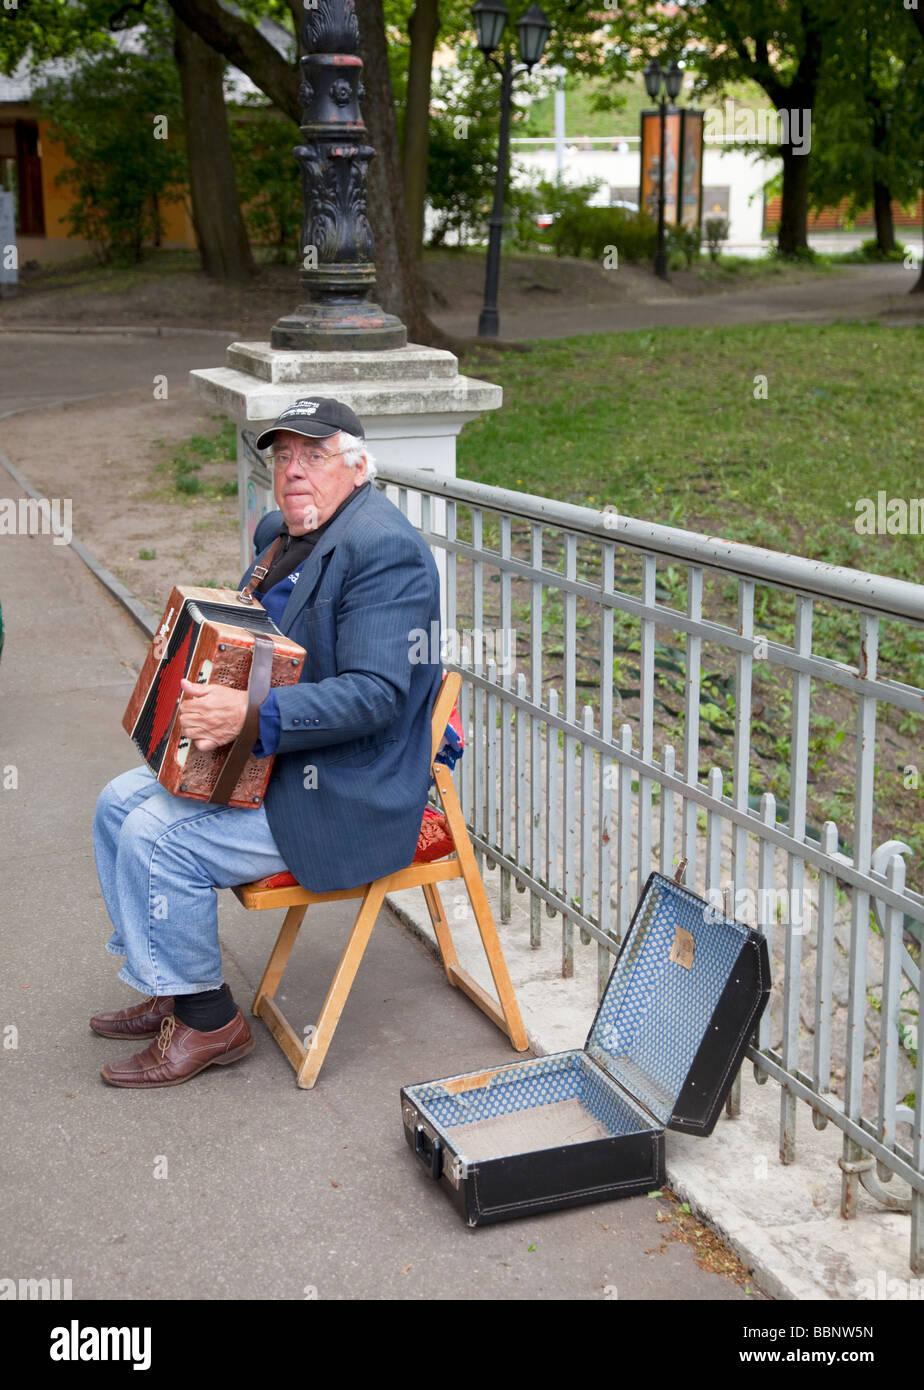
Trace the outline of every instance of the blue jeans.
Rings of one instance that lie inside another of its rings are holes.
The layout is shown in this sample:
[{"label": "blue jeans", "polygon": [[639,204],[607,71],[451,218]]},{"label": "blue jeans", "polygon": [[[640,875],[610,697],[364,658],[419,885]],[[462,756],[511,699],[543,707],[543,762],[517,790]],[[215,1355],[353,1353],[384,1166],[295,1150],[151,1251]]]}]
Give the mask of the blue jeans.
[{"label": "blue jeans", "polygon": [[218,943],[217,890],[286,870],[261,807],[250,809],[229,808],[175,796],[162,788],[148,768],[138,768],[115,778],[100,793],[94,821],[94,850],[101,889],[114,930],[105,949],[127,959],[118,977],[142,993],[158,996],[195,993],[218,988],[222,982],[221,951]]}]

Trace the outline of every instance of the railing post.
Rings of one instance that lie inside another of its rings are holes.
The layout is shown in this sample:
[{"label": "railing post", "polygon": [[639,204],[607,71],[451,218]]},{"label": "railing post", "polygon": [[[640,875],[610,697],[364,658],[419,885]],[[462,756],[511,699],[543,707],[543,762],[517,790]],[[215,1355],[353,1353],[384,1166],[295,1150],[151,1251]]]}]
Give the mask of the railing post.
[{"label": "railing post", "polygon": [[[865,1036],[867,961],[870,909],[870,895],[858,888],[853,895],[851,933],[844,1115],[858,1123],[862,1117],[863,1068],[865,1052]],[[856,787],[853,838],[855,867],[866,875],[871,867],[876,715],[875,696],[860,696],[857,718],[856,759]],[[845,1133],[841,1166],[841,1211],[846,1220],[855,1214],[858,1186],[858,1165],[866,1157],[859,1144]],[[862,615],[860,626],[860,677],[872,680],[876,678],[878,657],[878,618]]]}]

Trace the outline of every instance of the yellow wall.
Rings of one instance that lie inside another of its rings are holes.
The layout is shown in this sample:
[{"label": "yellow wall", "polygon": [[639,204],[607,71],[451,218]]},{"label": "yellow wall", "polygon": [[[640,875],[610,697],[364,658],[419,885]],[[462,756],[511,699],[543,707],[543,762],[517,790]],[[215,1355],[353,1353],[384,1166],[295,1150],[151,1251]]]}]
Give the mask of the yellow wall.
[{"label": "yellow wall", "polygon": [[39,133],[45,225],[45,231],[48,238],[60,239],[69,236],[67,224],[61,220],[72,199],[72,195],[68,187],[55,184],[56,176],[67,166],[67,158],[62,144],[51,139],[45,122],[39,120]]}]

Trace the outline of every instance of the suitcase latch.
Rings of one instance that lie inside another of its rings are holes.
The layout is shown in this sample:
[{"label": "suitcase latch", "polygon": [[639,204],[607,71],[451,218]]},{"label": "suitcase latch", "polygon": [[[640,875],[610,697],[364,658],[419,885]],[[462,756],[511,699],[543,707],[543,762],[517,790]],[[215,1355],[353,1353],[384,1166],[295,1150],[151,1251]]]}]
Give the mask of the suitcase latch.
[{"label": "suitcase latch", "polygon": [[436,1181],[441,1176],[443,1167],[443,1147],[439,1138],[428,1134],[423,1125],[417,1123],[414,1133],[414,1146],[415,1152],[427,1169],[431,1178]]}]

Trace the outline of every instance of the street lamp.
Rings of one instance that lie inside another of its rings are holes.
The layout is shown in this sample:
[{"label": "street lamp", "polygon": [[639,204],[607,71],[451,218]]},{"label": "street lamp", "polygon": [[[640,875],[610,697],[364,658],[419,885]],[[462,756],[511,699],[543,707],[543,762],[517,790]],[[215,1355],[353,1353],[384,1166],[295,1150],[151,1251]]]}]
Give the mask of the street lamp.
[{"label": "street lamp", "polygon": [[499,325],[497,304],[504,197],[508,156],[510,116],[514,76],[525,70],[530,71],[541,58],[550,30],[549,22],[538,4],[532,3],[516,25],[521,64],[515,68],[509,47],[504,49],[503,65],[492,56],[499,43],[510,14],[502,0],[478,0],[472,11],[478,47],[488,61],[502,76],[499,146],[492,213],[489,222],[489,239],[483,308],[479,317],[478,337],[497,337]]},{"label": "street lamp", "polygon": [[[669,103],[673,103],[682,88],[683,74],[676,61],[672,60],[666,71],[662,70],[661,65],[656,59],[651,59],[644,69],[644,78],[646,90],[650,99],[659,101],[660,118],[659,196],[658,201],[658,238],[653,267],[655,275],[664,280],[668,280],[665,238],[665,173],[666,151],[666,110]],[[666,96],[661,95],[662,82],[666,90]]]}]

